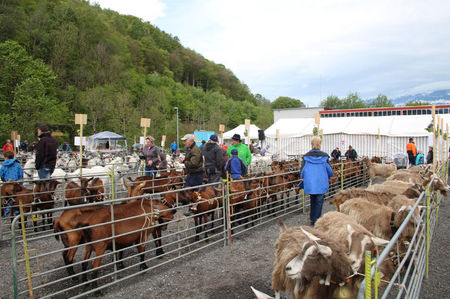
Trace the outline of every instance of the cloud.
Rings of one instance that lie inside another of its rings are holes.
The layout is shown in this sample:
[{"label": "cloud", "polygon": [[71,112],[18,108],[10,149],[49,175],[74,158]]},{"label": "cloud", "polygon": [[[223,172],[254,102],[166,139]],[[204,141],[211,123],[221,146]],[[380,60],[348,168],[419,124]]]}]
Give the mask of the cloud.
[{"label": "cloud", "polygon": [[308,0],[245,0],[214,0],[204,1],[200,0],[182,1],[169,0],[164,2],[154,1],[154,6],[151,10],[147,1],[132,1],[136,5],[131,5],[129,0],[122,6],[133,7],[138,12],[150,10],[156,15],[152,20],[161,29],[179,37],[182,44],[194,50],[214,62],[223,64],[234,72],[255,93],[259,93],[272,100],[279,96],[288,96],[301,99],[307,98],[310,105],[318,104],[319,100],[330,94],[344,96],[351,92],[357,92],[363,97],[371,97],[381,93],[389,96],[435,82],[445,82],[450,76],[450,41],[449,37],[450,23],[450,1],[442,0],[423,1],[419,0],[402,1]]}]

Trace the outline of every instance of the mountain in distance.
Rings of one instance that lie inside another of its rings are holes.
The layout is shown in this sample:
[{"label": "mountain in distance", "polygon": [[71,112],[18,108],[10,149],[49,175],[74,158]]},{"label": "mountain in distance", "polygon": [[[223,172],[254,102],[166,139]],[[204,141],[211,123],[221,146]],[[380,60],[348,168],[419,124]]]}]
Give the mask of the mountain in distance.
[{"label": "mountain in distance", "polygon": [[407,103],[411,101],[415,101],[428,102],[432,104],[450,104],[450,89],[445,89],[443,90],[439,90],[427,93],[421,93],[413,95],[407,95],[391,99],[390,99],[395,106],[403,106]]}]

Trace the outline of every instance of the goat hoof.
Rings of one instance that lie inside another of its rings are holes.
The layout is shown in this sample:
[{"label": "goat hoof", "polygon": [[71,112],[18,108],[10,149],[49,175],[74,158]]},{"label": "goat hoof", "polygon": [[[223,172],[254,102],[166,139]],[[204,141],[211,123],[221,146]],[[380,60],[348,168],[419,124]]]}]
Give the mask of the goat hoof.
[{"label": "goat hoof", "polygon": [[148,266],[144,263],[140,265],[140,270],[144,270],[148,269]]}]

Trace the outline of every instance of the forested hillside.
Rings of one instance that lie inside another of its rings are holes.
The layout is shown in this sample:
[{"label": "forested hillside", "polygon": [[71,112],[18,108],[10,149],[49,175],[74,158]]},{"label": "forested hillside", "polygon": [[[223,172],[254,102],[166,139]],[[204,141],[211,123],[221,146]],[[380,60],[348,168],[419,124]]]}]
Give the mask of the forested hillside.
[{"label": "forested hillside", "polygon": [[150,133],[158,138],[165,134],[171,141],[176,135],[176,111],[173,107],[179,107],[180,134],[191,132],[195,129],[216,130],[221,122],[228,129],[242,123],[246,117],[262,128],[268,127],[273,119],[269,101],[258,95],[252,95],[247,87],[226,67],[208,60],[193,50],[184,48],[177,38],[140,19],[90,5],[88,1],[72,0],[5,0],[0,2],[0,137],[2,141],[9,136],[11,130],[17,130],[23,140],[35,138],[35,125],[42,122],[50,123],[53,129],[63,131],[67,140],[76,134],[76,127],[73,122],[75,112],[88,114],[87,135],[106,130],[114,131],[127,137],[130,143],[135,136],[141,136],[140,117],[152,118]]}]

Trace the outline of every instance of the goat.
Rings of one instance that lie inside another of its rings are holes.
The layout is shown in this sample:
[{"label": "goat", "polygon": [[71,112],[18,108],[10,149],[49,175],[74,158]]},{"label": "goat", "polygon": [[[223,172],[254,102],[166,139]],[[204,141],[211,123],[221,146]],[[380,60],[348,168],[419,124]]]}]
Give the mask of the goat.
[{"label": "goat", "polygon": [[99,178],[96,177],[91,181],[87,187],[87,190],[90,195],[89,198],[89,202],[99,202],[104,200],[105,189],[104,186],[103,181]]},{"label": "goat", "polygon": [[351,271],[351,261],[344,252],[342,246],[326,237],[323,233],[309,227],[304,226],[287,228],[282,222],[280,222],[282,229],[281,233],[276,243],[276,254],[272,276],[272,288],[277,294],[276,298],[280,298],[279,292],[287,292],[291,298],[295,299],[308,297],[315,298],[331,298],[333,292],[336,287],[334,284],[330,285],[331,280],[340,282],[350,275]]},{"label": "goat", "polygon": [[[89,212],[89,216],[79,221],[76,226],[86,227],[83,230],[87,240],[94,243],[86,247],[85,260],[89,258],[92,251],[94,249],[96,257],[93,261],[92,266],[94,270],[92,274],[93,283],[93,287],[96,288],[97,269],[101,262],[102,256],[107,249],[111,247],[114,238],[117,248],[121,249],[136,244],[140,257],[140,269],[144,270],[148,268],[145,262],[145,248],[148,235],[151,233],[155,239],[156,255],[160,255],[164,253],[161,247],[161,227],[155,227],[157,222],[162,223],[173,220],[173,216],[174,210],[170,210],[167,206],[160,202],[149,200],[140,199],[133,202],[114,206],[114,225],[115,235],[112,239],[112,226],[108,224],[92,227],[93,225],[111,222],[111,211],[110,207],[104,207],[94,211]],[[83,273],[87,268],[87,261],[82,264]],[[119,252],[119,260],[121,260],[124,251]],[[123,262],[119,261],[119,267],[123,268]],[[82,280],[86,280],[86,275],[84,272]],[[136,218],[130,218],[130,217],[140,216]]]},{"label": "goat", "polygon": [[66,200],[64,205],[66,206],[67,204],[71,205],[75,205],[85,203],[89,201],[88,199],[89,197],[88,184],[93,178],[88,179],[84,178],[80,178],[80,186],[77,182],[72,181],[66,184],[65,191],[65,198]]},{"label": "goat", "polygon": [[[393,209],[389,207],[371,202],[368,201],[363,198],[354,198],[347,201],[340,206],[340,211],[343,213],[348,215],[375,235],[380,238],[390,240],[394,234],[403,222],[411,209],[411,207],[402,207],[397,212]],[[415,227],[415,217],[412,217],[401,236],[405,240],[410,240],[414,233]]]},{"label": "goat", "polygon": [[377,176],[379,176],[385,178],[389,177],[391,174],[397,170],[397,168],[395,164],[382,164],[372,163],[365,157],[363,161],[365,162],[368,167],[369,181],[369,187],[372,183],[373,179]]},{"label": "goat", "polygon": [[190,209],[195,213],[194,220],[196,231],[195,241],[199,241],[199,236],[202,231],[205,231],[205,240],[207,240],[207,232],[206,226],[208,222],[208,215],[212,216],[211,217],[211,228],[215,227],[214,226],[214,211],[219,207],[223,207],[222,198],[222,190],[210,186],[202,187],[197,191],[191,190],[191,200],[194,204]]},{"label": "goat", "polygon": [[375,236],[349,216],[339,212],[328,212],[321,217],[315,224],[314,228],[324,233],[329,238],[342,245],[348,254],[348,256],[352,263],[352,268],[354,272],[358,272],[360,273],[364,271],[364,254],[366,250],[373,251],[378,250],[378,246],[386,245],[389,241],[379,238]]},{"label": "goat", "polygon": [[376,184],[369,186],[366,190],[370,191],[383,192],[388,192],[393,193],[397,195],[404,195],[410,198],[415,198],[419,197],[421,192],[423,188],[421,186],[396,180],[391,180],[383,182],[382,184]]},{"label": "goat", "polygon": [[339,206],[347,200],[353,198],[360,197],[364,198],[369,201],[378,203],[380,204],[387,205],[388,203],[396,194],[388,192],[382,192],[370,191],[365,189],[355,188],[344,190],[339,191],[329,203],[336,205],[336,210],[339,211]]},{"label": "goat", "polygon": [[[60,181],[52,179],[48,181],[34,181],[35,184],[33,192],[34,192],[35,204],[36,209],[41,210],[50,210],[54,208],[55,203],[54,198],[54,194],[57,186],[62,183]],[[47,212],[46,214],[42,214],[42,223],[43,229],[44,231],[46,226],[45,221],[49,225],[49,229],[51,229],[53,222],[53,212]]]}]

